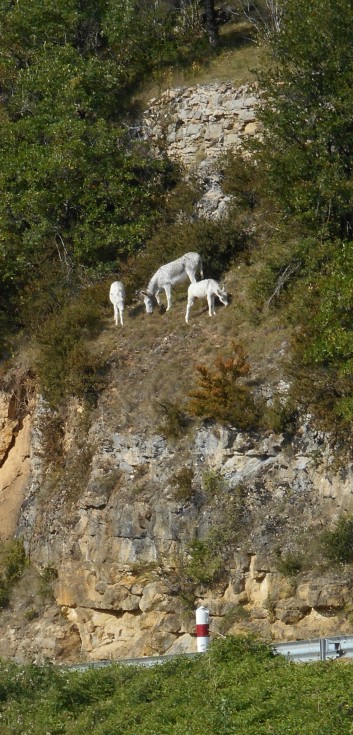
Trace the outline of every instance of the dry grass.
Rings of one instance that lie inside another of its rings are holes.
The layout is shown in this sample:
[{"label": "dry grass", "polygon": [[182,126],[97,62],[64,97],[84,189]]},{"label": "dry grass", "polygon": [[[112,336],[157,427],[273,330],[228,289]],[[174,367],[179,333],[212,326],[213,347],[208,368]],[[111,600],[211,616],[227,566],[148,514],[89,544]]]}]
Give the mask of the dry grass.
[{"label": "dry grass", "polygon": [[256,75],[256,69],[261,66],[261,49],[251,38],[251,28],[243,23],[228,23],[220,29],[221,48],[216,53],[210,50],[208,56],[196,61],[185,67],[171,67],[163,71],[139,92],[136,98],[142,106],[147,104],[150,99],[163,93],[166,89],[218,82],[229,82],[237,86],[255,81]]},{"label": "dry grass", "polygon": [[151,315],[147,315],[142,304],[132,304],[126,308],[125,327],[115,327],[111,317],[106,319],[106,326],[94,348],[109,355],[110,371],[108,386],[100,400],[100,410],[104,411],[105,420],[113,422],[115,427],[135,429],[158,424],[157,402],[169,401],[182,408],[186,404],[188,393],[195,387],[196,377],[195,366],[201,363],[211,368],[217,355],[231,356],[233,340],[242,343],[249,357],[252,375],[258,383],[274,384],[281,376],[281,364],[290,337],[273,315],[256,315],[250,307],[247,292],[253,277],[252,268],[242,264],[230,271],[223,282],[231,295],[228,308],[218,303],[216,317],[209,318],[206,302],[196,301],[191,312],[189,326],[185,322],[187,283],[173,289],[171,311],[157,310]]}]

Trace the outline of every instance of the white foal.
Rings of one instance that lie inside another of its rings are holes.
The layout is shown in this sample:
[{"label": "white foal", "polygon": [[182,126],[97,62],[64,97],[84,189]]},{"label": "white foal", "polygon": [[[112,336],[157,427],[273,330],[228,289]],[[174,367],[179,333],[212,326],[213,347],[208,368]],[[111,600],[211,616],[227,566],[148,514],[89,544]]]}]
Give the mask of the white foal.
[{"label": "white foal", "polygon": [[123,283],[120,281],[116,281],[111,284],[109,294],[109,298],[114,308],[114,316],[115,324],[118,325],[118,317],[120,320],[121,326],[123,326],[123,314],[125,302],[125,289]]},{"label": "white foal", "polygon": [[222,303],[226,306],[228,305],[228,297],[226,291],[220,286],[218,282],[213,279],[205,279],[198,282],[191,283],[188,289],[188,299],[185,320],[188,324],[191,306],[193,305],[195,298],[207,298],[209,310],[209,316],[215,315],[215,310],[214,305],[216,295]]}]

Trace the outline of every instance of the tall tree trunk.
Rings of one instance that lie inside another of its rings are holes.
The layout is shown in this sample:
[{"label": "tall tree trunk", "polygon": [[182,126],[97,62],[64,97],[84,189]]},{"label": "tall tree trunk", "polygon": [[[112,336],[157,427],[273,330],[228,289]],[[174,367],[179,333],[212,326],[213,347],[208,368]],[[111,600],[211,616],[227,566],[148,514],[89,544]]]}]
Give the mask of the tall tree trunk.
[{"label": "tall tree trunk", "polygon": [[214,0],[203,0],[203,2],[205,13],[206,28],[210,45],[214,48],[219,45],[219,38],[215,15]]}]

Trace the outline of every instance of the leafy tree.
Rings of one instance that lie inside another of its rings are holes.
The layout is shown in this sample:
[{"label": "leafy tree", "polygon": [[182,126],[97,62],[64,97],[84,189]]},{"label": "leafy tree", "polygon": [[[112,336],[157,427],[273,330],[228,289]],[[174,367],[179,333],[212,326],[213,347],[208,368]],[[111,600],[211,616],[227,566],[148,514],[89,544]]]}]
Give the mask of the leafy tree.
[{"label": "leafy tree", "polygon": [[333,3],[328,0],[287,0],[279,29],[271,34],[267,70],[259,77],[264,89],[264,105],[260,112],[264,128],[263,148],[270,181],[286,211],[299,218],[303,226],[326,235],[334,235],[342,238],[351,237],[353,225],[352,157],[353,153],[353,100],[350,92],[353,80],[353,50],[351,42],[353,27],[353,8],[350,0],[338,0]]},{"label": "leafy tree", "polygon": [[274,32],[278,32],[281,28],[283,16],[286,5],[286,0],[237,0],[234,11],[235,15],[241,18],[245,18],[255,29],[260,39],[267,38]]},{"label": "leafy tree", "polygon": [[212,47],[215,48],[219,45],[218,27],[216,21],[215,4],[214,0],[202,0],[202,5],[204,9],[205,19],[205,24],[209,42]]},{"label": "leafy tree", "polygon": [[[166,158],[154,156],[149,148],[132,137],[125,122],[126,97],[129,87],[159,60],[167,42],[166,29],[171,23],[165,12],[160,21],[150,14],[144,18],[144,56],[134,60],[133,52],[125,59],[124,28],[122,21],[114,27],[113,20],[122,5],[103,0],[82,4],[74,0],[56,3],[49,0],[44,5],[37,0],[24,0],[17,4],[1,2],[0,39],[2,47],[0,82],[2,94],[0,156],[0,291],[1,295],[0,324],[10,317],[13,321],[20,302],[15,294],[20,290],[22,302],[26,288],[31,289],[36,282],[46,282],[50,269],[53,279],[73,284],[77,278],[77,268],[107,268],[140,248],[158,220],[164,193],[175,181],[174,169]],[[134,29],[134,48],[142,26]]]},{"label": "leafy tree", "polygon": [[147,3],[142,0],[110,0],[104,22],[104,29],[109,45],[119,66],[120,71],[125,78],[126,83],[132,84],[140,77],[146,75],[146,71],[171,63],[178,55],[179,51],[177,18],[178,20],[178,10],[166,0],[158,0],[152,3]]},{"label": "leafy tree", "polygon": [[349,427],[353,419],[353,396],[351,375],[352,357],[352,316],[353,294],[351,271],[353,224],[353,101],[350,91],[353,80],[353,51],[351,41],[353,26],[353,6],[348,0],[338,0],[332,4],[329,0],[285,0],[280,24],[269,36],[266,69],[259,75],[264,95],[259,115],[264,126],[263,137],[258,158],[267,177],[269,188],[275,195],[282,218],[282,233],[287,234],[283,268],[278,272],[291,274],[285,286],[291,297],[290,312],[293,322],[302,328],[296,339],[293,365],[295,394],[311,412],[322,418],[326,412],[326,427],[335,422]]}]

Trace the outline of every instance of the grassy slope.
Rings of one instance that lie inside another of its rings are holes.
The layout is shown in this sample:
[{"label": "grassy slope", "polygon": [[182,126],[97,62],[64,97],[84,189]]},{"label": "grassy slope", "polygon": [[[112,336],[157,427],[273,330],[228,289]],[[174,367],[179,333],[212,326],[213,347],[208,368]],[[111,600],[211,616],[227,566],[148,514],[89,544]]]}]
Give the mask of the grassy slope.
[{"label": "grassy slope", "polygon": [[211,50],[198,61],[184,67],[171,67],[160,71],[148,84],[144,84],[136,98],[147,105],[148,100],[160,94],[168,88],[172,88],[219,82],[231,82],[237,86],[254,81],[256,77],[256,69],[261,63],[261,50],[252,40],[252,28],[243,23],[230,23],[220,28],[221,48],[215,55]]},{"label": "grassy slope", "polygon": [[[252,370],[252,376],[259,383],[275,384],[281,377],[281,361],[288,342],[288,329],[282,326],[275,315],[267,315],[264,320],[256,320],[248,305],[247,290],[253,279],[252,267],[241,263],[228,272],[224,284],[230,294],[230,303],[227,308],[217,302],[215,317],[209,318],[206,301],[196,301],[191,311],[189,325],[185,323],[187,283],[173,289],[172,296],[172,309],[168,312],[156,309],[152,315],[147,315],[142,304],[137,303],[127,308],[124,327],[115,327],[111,313],[106,318],[106,327],[93,348],[110,355],[111,373],[107,390],[102,400],[108,413],[112,390],[116,389],[114,405],[114,419],[123,427],[143,428],[144,423],[150,426],[156,417],[156,400],[171,401],[181,405],[187,400],[187,395],[195,386],[195,366],[200,363],[212,367],[218,355],[231,355],[232,341],[241,342],[247,351]],[[164,292],[160,298],[165,302]]]}]

